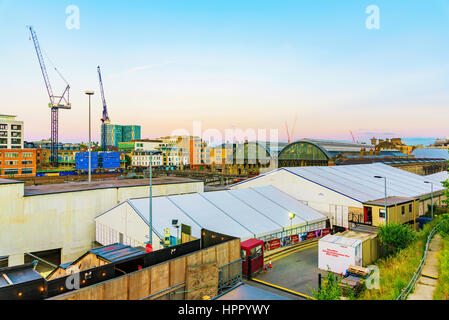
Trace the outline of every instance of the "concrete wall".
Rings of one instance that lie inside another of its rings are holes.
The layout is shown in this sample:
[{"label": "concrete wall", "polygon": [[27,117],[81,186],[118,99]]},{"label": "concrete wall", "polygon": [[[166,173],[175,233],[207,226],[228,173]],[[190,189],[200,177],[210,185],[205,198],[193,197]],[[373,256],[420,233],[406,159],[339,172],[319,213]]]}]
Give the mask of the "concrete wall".
[{"label": "concrete wall", "polygon": [[[149,186],[112,188],[31,196],[24,196],[24,184],[5,184],[0,186],[0,256],[9,256],[9,266],[18,265],[24,263],[24,253],[42,251],[62,248],[61,262],[66,263],[74,260],[91,248],[95,239],[95,225],[94,218],[98,215],[131,198],[147,197],[149,193]],[[204,186],[203,182],[194,182],[192,183],[178,183],[153,186],[153,196],[181,194],[186,193],[203,192]]]}]

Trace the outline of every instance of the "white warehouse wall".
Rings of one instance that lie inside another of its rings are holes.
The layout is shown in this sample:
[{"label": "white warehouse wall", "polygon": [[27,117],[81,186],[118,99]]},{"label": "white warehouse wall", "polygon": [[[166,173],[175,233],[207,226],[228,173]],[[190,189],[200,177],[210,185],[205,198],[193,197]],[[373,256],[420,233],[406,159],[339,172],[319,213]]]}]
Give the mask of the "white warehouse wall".
[{"label": "white warehouse wall", "polygon": [[[9,256],[9,266],[24,264],[24,253],[42,251],[62,248],[61,263],[71,262],[92,248],[95,238],[95,223],[94,218],[98,215],[131,198],[148,197],[149,191],[149,186],[110,188],[28,196],[24,196],[24,183],[17,184],[0,184],[0,256]],[[152,186],[154,196],[201,192],[205,191],[203,182],[188,182]]]}]

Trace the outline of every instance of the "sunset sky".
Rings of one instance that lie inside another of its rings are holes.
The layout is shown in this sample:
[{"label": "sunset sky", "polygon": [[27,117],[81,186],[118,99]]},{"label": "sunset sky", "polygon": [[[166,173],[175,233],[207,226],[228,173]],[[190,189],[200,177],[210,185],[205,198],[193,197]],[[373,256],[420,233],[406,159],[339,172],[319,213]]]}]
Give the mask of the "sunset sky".
[{"label": "sunset sky", "polygon": [[[192,130],[192,121],[202,121],[203,130],[213,128],[223,131],[227,128],[279,129],[280,140],[286,140],[285,120],[291,125],[297,116],[294,139],[315,138],[351,140],[350,129],[361,142],[373,137],[449,137],[449,1],[437,0],[418,1],[288,0],[273,1],[227,0],[187,1],[183,0],[109,1],[44,1],[0,0],[0,114],[14,114],[25,123],[25,140],[31,141],[50,137],[50,111],[47,106],[48,98],[33,45],[26,24],[34,26],[44,53],[54,91],[61,92],[64,84],[54,71],[53,62],[71,85],[72,110],[60,112],[59,138],[64,142],[86,141],[88,136],[88,101],[83,91],[90,89],[95,91],[92,108],[93,139],[99,140],[102,109],[96,67],[101,65],[109,114],[113,123],[142,125],[142,138],[153,138],[170,134],[177,129]],[[380,10],[380,30],[368,30],[365,26],[367,5],[377,5]],[[66,29],[66,8],[71,4],[80,8],[80,29]]]}]

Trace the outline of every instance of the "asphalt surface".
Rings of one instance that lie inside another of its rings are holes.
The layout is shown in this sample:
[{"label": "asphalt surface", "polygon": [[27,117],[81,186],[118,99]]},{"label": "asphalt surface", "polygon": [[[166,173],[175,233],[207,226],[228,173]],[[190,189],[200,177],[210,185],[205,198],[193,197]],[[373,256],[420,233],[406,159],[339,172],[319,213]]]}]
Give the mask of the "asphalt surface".
[{"label": "asphalt surface", "polygon": [[[289,255],[272,263],[272,269],[266,273],[262,271],[262,272],[254,278],[282,287],[307,295],[312,296],[309,286],[315,289],[318,289],[318,275],[320,272],[324,276],[326,273],[318,269],[318,245]],[[292,295],[287,293],[283,294],[281,290],[271,289],[276,291],[281,295],[292,298]],[[269,287],[261,285],[267,289]],[[302,299],[304,298],[298,297],[296,299]]]}]

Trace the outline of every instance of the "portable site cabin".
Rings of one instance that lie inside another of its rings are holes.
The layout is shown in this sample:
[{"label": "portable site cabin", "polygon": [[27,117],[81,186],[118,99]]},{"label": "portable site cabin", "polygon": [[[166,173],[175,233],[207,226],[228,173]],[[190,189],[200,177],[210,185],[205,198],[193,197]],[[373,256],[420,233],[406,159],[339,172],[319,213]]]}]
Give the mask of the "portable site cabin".
[{"label": "portable site cabin", "polygon": [[344,274],[350,265],[366,267],[378,259],[379,255],[379,243],[377,234],[374,234],[351,231],[345,231],[345,232],[332,235],[328,235],[319,240],[318,245],[318,265],[319,269],[340,274]]},{"label": "portable site cabin", "polygon": [[[299,200],[318,211],[327,215],[333,225],[342,228],[349,228],[352,217],[364,216],[364,203],[385,198],[385,181],[374,176],[386,177],[387,197],[404,197],[417,199],[416,203],[417,217],[424,214],[431,199],[431,185],[424,182],[429,181],[433,183],[433,198],[436,203],[440,202],[444,197],[443,192],[444,188],[438,177],[425,177],[380,163],[369,164],[309,167],[284,167],[231,186],[233,190],[271,185]],[[373,224],[373,221],[367,221],[366,224]]]},{"label": "portable site cabin", "polygon": [[[302,232],[309,232],[326,229],[327,217],[283,192],[271,186],[239,190],[231,190],[170,196],[156,197],[152,199],[152,231],[153,247],[155,251],[164,247],[160,243],[167,228],[171,233],[179,237],[179,231],[173,227],[172,221],[177,220],[178,224],[190,227],[190,235],[193,239],[202,237],[200,233],[202,228],[212,230],[239,238],[243,241],[252,238],[257,238],[263,240],[270,238],[280,238]],[[96,217],[96,240],[103,245],[116,242],[120,242],[134,246],[141,246],[147,242],[150,228],[149,217],[149,198],[144,198],[127,200],[106,212]]]}]

